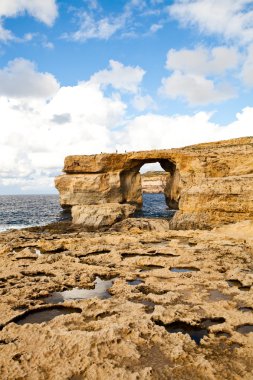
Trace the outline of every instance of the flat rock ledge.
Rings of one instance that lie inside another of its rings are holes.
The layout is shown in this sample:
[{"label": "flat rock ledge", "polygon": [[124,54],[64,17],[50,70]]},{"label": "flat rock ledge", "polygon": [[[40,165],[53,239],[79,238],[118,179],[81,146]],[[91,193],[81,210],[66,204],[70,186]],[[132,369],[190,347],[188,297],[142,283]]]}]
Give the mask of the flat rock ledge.
[{"label": "flat rock ledge", "polygon": [[210,231],[198,230],[178,231],[166,230],[164,221],[125,219],[104,232],[85,232],[82,226],[64,222],[51,225],[1,233],[0,238],[0,365],[1,379],[12,380],[22,379],[35,380],[117,380],[159,380],[164,379],[183,380],[192,379],[196,380],[253,379],[253,221],[245,221],[220,227]]}]

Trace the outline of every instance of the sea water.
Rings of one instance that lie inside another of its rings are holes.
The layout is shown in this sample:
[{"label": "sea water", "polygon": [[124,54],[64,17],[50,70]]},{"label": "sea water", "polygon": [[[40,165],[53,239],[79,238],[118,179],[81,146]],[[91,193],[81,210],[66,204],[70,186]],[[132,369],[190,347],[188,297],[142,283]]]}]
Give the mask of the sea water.
[{"label": "sea water", "polygon": [[[63,220],[70,216],[64,212],[60,205],[58,195],[0,195],[0,231],[4,231],[12,228],[18,229],[33,226],[39,226]],[[158,218],[171,218],[173,215],[173,211],[169,210],[165,202],[164,194],[143,194],[143,208],[135,214],[135,217]]]}]

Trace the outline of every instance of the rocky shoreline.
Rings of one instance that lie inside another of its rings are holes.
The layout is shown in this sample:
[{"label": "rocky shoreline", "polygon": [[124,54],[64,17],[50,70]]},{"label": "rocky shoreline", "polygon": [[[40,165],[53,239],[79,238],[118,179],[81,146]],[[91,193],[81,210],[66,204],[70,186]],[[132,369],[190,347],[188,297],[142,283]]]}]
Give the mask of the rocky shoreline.
[{"label": "rocky shoreline", "polygon": [[[72,206],[73,223],[65,221],[45,226],[7,231],[0,234],[0,379],[57,380],[112,380],[116,379],[129,380],[189,380],[253,379],[253,236],[252,189],[253,163],[252,156],[253,138],[246,138],[223,143],[203,144],[178,150],[127,154],[120,160],[111,155],[85,156],[67,158],[65,162],[66,173],[56,180],[63,206]],[[162,219],[128,218],[139,203],[140,177],[137,170],[144,161],[158,159],[172,173],[166,186],[165,193],[169,204],[178,204],[178,211],[171,221]],[[168,165],[165,156],[174,162],[174,167]],[[87,173],[92,168],[100,173]]]},{"label": "rocky shoreline", "polygon": [[[0,248],[1,271],[0,284],[1,299],[0,308],[0,371],[2,379],[187,379],[251,379],[253,371],[252,357],[253,345],[253,304],[252,300],[253,270],[252,262],[253,248],[253,225],[251,221],[218,228],[212,231],[175,231],[167,229],[166,221],[158,220],[133,219],[125,232],[127,220],[104,232],[85,232],[81,227],[64,222],[46,226],[2,233]],[[74,289],[93,289],[98,276],[103,281],[111,281],[106,298],[93,297],[91,292],[87,299],[63,299],[54,304],[47,298],[55,292],[62,292]],[[36,319],[36,312],[51,312],[57,306],[58,313],[53,319],[42,323],[21,323],[32,313]]]}]

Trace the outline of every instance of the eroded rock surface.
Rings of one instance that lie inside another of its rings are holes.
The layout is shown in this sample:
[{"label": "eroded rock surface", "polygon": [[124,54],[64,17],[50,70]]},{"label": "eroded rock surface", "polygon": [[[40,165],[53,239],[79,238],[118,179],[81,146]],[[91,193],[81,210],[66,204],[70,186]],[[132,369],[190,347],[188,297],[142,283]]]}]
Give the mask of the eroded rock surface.
[{"label": "eroded rock surface", "polygon": [[103,227],[107,227],[112,225],[122,220],[127,218],[134,213],[136,207],[132,205],[127,204],[107,203],[109,204],[93,205],[77,205],[72,207],[72,222],[75,224],[81,224],[88,228],[97,229]]},{"label": "eroded rock surface", "polygon": [[201,144],[179,149],[137,152],[133,152],[122,154],[104,154],[88,156],[70,156],[66,158],[64,168],[65,174],[56,179],[56,186],[60,193],[62,207],[70,207],[78,205],[94,205],[106,203],[133,204],[138,208],[142,203],[142,193],[140,167],[146,163],[159,162],[163,169],[169,173],[164,192],[167,204],[170,208],[178,210],[170,225],[174,229],[182,229],[211,228],[222,224],[246,220],[253,220],[253,138],[249,137],[213,143]]},{"label": "eroded rock surface", "polygon": [[[166,379],[185,380],[190,378],[195,380],[252,379],[253,375],[253,285],[253,222],[249,221],[221,227],[211,231],[166,231],[162,220],[160,231],[158,227],[159,221],[130,219],[131,225],[126,226],[128,218],[105,232],[84,232],[82,227],[65,223],[2,233],[0,237],[0,325],[0,367],[1,379],[47,379],[51,380],[84,379],[104,380],[125,379]],[[98,287],[103,282],[107,297],[100,296]],[[97,297],[93,298],[91,290],[95,287]],[[54,295],[63,292],[62,301]],[[83,292],[91,298],[81,299]]]},{"label": "eroded rock surface", "polygon": [[148,171],[148,172],[141,174],[142,189],[143,193],[164,193],[165,188],[168,180],[169,174],[170,173],[159,171]]}]

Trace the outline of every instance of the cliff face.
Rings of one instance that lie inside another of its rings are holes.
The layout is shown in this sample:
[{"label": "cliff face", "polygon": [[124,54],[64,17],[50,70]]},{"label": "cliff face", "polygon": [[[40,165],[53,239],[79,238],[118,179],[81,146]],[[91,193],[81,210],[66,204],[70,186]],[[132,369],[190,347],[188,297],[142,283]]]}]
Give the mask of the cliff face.
[{"label": "cliff face", "polygon": [[163,193],[165,189],[169,176],[169,172],[155,171],[151,171],[141,174],[141,179],[142,189],[143,193]]},{"label": "cliff face", "polygon": [[178,210],[170,224],[171,228],[179,229],[211,228],[214,226],[253,218],[253,138],[249,137],[213,143],[201,144],[178,149],[136,152],[121,154],[106,154],[86,156],[66,156],[64,168],[65,174],[56,178],[55,183],[60,193],[62,207],[85,206],[85,213],[87,213],[87,205],[91,205],[88,212],[93,213],[92,209],[94,205],[106,203],[122,204],[129,203],[137,207],[141,207],[142,201],[142,191],[140,169],[145,163],[159,162],[162,168],[169,173],[164,192],[168,206]]}]

